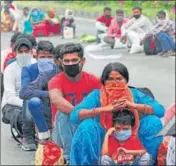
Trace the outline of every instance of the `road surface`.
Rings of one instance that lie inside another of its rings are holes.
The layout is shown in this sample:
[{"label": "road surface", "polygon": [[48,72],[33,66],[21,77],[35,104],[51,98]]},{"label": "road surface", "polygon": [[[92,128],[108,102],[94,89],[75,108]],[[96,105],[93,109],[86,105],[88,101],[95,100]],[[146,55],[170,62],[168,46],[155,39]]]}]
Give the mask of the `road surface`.
[{"label": "road surface", "polygon": [[[98,76],[100,76],[105,65],[111,62],[117,61],[125,64],[129,70],[130,76],[130,80],[129,84],[133,86],[142,87],[147,87],[151,89],[155,96],[157,100],[163,104],[166,107],[175,102],[175,58],[163,58],[155,56],[146,56],[143,54],[139,54],[129,55],[126,50],[109,50],[96,52],[91,52],[91,54],[87,53],[85,54],[86,58],[86,63],[84,67],[84,70],[88,71]],[[25,152],[17,148],[16,142],[12,139],[9,126],[1,123],[1,165],[34,165],[34,152]],[[85,33],[95,35],[95,28],[94,30],[95,25],[93,21],[89,21],[82,19],[77,19],[77,36]],[[7,48],[9,44],[10,38],[13,33],[1,33],[1,50]],[[41,40],[46,39],[51,41],[55,45],[70,42],[69,40],[64,40],[57,36],[52,37],[44,38],[42,36],[36,40]],[[79,42],[76,40],[71,40],[74,42]],[[111,54],[111,57],[106,57]]]}]

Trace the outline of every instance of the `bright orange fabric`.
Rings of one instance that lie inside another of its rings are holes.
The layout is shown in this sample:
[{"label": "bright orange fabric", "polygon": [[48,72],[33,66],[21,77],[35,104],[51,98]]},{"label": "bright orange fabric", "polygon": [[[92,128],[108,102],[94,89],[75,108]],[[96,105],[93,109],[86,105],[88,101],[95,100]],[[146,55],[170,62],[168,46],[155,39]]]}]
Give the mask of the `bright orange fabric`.
[{"label": "bright orange fabric", "polygon": [[[106,106],[113,102],[114,101],[118,100],[124,97],[126,97],[128,101],[133,102],[133,97],[131,92],[126,83],[122,82],[117,83],[113,81],[107,81],[105,84],[105,86],[102,86],[101,91],[101,96],[100,98],[102,107]],[[111,112],[109,113],[104,113],[100,115],[100,122],[103,127],[107,130],[112,127],[112,114]],[[139,116],[137,111],[135,110],[129,110],[134,113],[135,119],[135,126],[133,128],[133,134],[136,135],[139,127]]]}]

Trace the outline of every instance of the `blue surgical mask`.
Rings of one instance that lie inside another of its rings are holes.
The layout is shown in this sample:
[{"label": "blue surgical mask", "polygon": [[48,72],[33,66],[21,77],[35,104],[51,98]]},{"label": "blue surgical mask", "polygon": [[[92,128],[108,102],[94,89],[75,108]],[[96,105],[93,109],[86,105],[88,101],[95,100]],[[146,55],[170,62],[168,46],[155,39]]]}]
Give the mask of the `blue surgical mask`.
[{"label": "blue surgical mask", "polygon": [[39,73],[43,73],[48,71],[52,71],[54,67],[54,64],[53,59],[47,58],[40,58],[42,59],[38,59],[38,65]]},{"label": "blue surgical mask", "polygon": [[124,141],[130,138],[132,134],[132,133],[131,129],[127,130],[125,130],[118,132],[116,132],[114,133],[114,137],[119,141]]}]

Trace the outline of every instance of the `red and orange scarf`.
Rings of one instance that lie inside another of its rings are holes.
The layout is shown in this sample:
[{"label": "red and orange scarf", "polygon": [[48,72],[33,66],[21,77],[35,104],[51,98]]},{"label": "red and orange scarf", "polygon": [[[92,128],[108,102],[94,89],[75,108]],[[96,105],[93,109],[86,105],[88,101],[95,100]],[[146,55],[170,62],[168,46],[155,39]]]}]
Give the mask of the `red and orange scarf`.
[{"label": "red and orange scarf", "polygon": [[[134,102],[133,100],[133,96],[130,90],[126,84],[127,83],[122,82],[118,83],[118,84],[113,81],[107,81],[109,82],[105,83],[105,86],[102,86],[101,91],[101,95],[100,99],[101,101],[101,105],[102,107],[106,106],[116,100],[118,100],[124,97],[126,97],[130,102]],[[112,127],[112,114],[111,112],[109,113],[104,113],[100,115],[100,122],[103,127],[107,130]],[[135,110],[129,110],[132,111],[135,117],[135,125],[133,130],[135,130],[135,134],[137,132],[139,125],[139,116],[137,111]]]}]

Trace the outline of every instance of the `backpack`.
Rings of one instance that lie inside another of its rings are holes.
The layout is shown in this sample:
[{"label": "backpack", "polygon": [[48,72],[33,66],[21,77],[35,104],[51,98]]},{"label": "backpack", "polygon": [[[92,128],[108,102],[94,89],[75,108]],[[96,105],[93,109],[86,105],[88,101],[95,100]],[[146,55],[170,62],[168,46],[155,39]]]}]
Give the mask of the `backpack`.
[{"label": "backpack", "polygon": [[145,55],[156,55],[160,52],[161,52],[162,49],[160,40],[159,40],[158,36],[150,36],[146,38],[144,42],[144,49]]},{"label": "backpack", "polygon": [[137,87],[129,86],[129,88],[133,88],[138,90],[147,95],[153,98],[154,100],[155,98],[153,94],[150,89],[149,89],[145,87],[144,87],[140,88],[142,87]]}]

